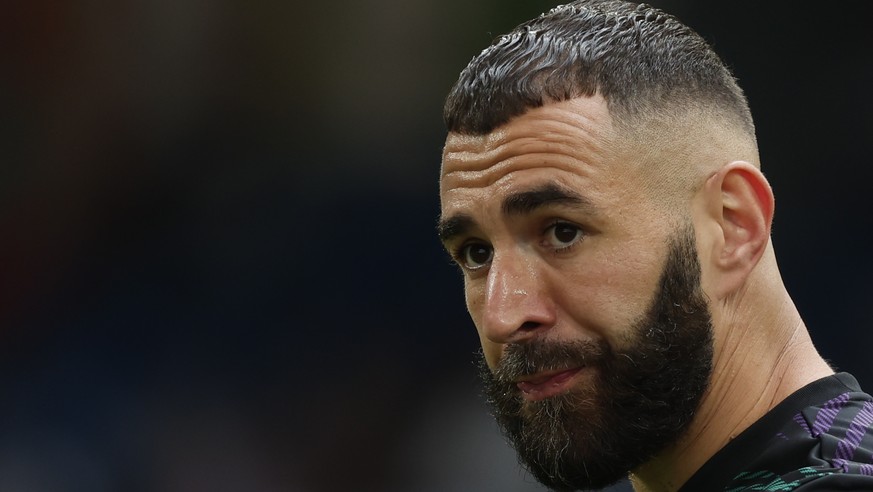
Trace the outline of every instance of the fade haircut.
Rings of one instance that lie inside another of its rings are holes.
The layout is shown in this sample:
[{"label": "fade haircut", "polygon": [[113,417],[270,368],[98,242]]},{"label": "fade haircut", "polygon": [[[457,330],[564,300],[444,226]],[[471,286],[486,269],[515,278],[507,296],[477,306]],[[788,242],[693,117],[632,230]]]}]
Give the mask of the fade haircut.
[{"label": "fade haircut", "polygon": [[675,116],[694,114],[716,117],[724,124],[739,129],[754,143],[754,126],[745,96],[728,67],[700,35],[673,16],[649,5],[615,0],[580,0],[558,7],[518,26],[511,32],[498,38],[467,65],[447,97],[444,109],[444,120],[448,131],[470,135],[485,135],[525,112],[549,102],[559,102],[583,96],[602,95],[617,126],[628,130],[643,121],[669,121]]}]

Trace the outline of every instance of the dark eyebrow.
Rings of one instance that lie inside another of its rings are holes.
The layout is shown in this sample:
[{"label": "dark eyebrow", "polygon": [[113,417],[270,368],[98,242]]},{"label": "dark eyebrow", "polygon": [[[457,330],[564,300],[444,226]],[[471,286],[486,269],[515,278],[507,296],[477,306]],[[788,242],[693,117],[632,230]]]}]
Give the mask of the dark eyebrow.
[{"label": "dark eyebrow", "polygon": [[437,226],[437,230],[441,241],[445,243],[453,238],[464,234],[475,226],[475,223],[471,216],[464,214],[458,214],[445,219],[440,220]]},{"label": "dark eyebrow", "polygon": [[505,215],[524,215],[548,205],[569,205],[584,208],[591,212],[595,211],[594,207],[587,199],[577,192],[554,183],[547,183],[530,190],[522,191],[509,195],[502,204],[502,210]]},{"label": "dark eyebrow", "polygon": [[[502,204],[502,213],[508,216],[528,214],[540,208],[550,205],[568,205],[584,209],[593,215],[596,211],[594,205],[587,199],[577,192],[554,183],[546,183],[535,188],[514,193],[506,197]],[[444,244],[456,237],[464,235],[477,226],[474,220],[470,215],[460,213],[439,221],[437,228],[440,239]]]}]

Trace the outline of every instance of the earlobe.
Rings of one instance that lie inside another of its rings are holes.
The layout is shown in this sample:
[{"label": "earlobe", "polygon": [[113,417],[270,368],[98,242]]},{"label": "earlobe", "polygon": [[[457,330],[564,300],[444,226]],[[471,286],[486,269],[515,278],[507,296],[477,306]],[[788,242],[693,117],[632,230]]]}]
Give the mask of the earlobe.
[{"label": "earlobe", "polygon": [[720,274],[720,295],[727,295],[741,286],[764,253],[769,242],[774,208],[774,200],[772,190],[767,180],[756,167],[746,162],[738,161],[726,165],[710,178],[707,187],[716,201],[710,205],[719,224],[721,237],[712,259]]}]

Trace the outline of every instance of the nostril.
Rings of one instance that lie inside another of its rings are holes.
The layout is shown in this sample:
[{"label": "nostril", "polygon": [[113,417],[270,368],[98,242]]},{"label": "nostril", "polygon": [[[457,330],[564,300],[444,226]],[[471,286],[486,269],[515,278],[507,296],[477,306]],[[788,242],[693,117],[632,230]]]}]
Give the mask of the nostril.
[{"label": "nostril", "polygon": [[521,325],[519,329],[523,331],[532,331],[536,329],[540,326],[540,323],[539,323],[532,321],[526,321]]}]

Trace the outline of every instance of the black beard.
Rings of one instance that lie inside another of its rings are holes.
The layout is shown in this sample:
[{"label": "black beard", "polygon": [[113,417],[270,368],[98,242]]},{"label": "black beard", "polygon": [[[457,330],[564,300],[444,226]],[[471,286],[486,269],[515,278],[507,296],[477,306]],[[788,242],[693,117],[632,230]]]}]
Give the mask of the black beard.
[{"label": "black beard", "polygon": [[[525,343],[508,345],[498,366],[492,375],[481,353],[479,364],[487,398],[498,423],[518,453],[520,460],[541,483],[555,491],[599,489],[615,483],[679,439],[690,423],[708,386],[712,367],[713,344],[712,323],[707,301],[700,287],[700,266],[691,229],[685,229],[672,239],[666,264],[650,307],[630,332],[626,346],[616,350],[604,341],[559,343],[535,339]],[[592,379],[561,395],[525,403],[514,381],[519,376],[544,370],[575,367],[585,365]]]}]

